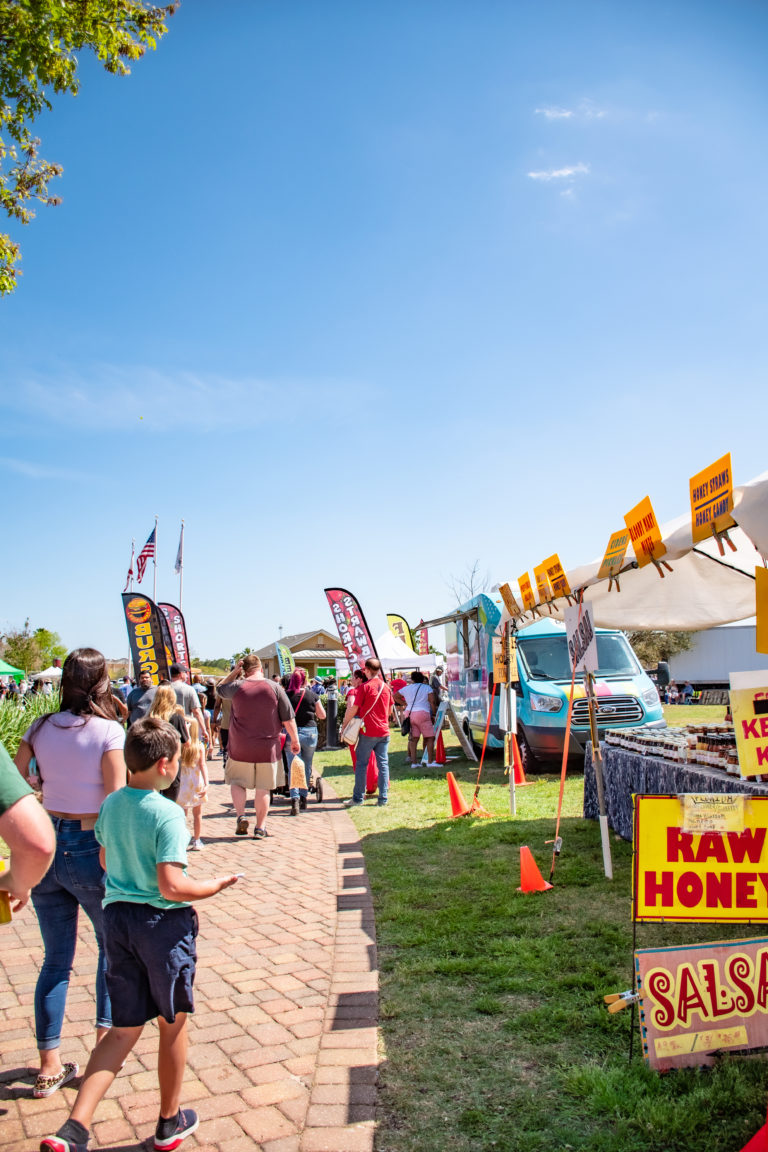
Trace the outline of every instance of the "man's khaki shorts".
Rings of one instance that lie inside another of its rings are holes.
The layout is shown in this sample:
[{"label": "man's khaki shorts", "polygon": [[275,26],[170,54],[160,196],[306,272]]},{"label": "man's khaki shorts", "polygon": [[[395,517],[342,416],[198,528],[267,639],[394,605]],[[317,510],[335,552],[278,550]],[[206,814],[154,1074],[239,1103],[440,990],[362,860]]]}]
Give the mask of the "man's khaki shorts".
[{"label": "man's khaki shorts", "polygon": [[225,769],[225,782],[230,785],[238,785],[245,789],[272,790],[276,788],[278,763],[264,762],[242,762],[229,757]]}]

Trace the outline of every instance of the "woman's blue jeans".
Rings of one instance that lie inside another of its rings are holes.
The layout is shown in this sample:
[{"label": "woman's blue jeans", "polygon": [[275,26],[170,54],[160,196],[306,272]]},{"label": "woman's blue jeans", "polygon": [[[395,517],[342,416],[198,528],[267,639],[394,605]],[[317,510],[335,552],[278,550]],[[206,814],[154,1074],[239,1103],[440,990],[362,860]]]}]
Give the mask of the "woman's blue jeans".
[{"label": "woman's blue jeans", "polygon": [[81,830],[80,821],[51,817],[58,838],[53,862],[45,876],[32,891],[32,901],[38,918],[44,946],[44,962],[37,981],[34,1004],[37,1047],[45,1050],[59,1047],[68,989],[76,949],[79,908],[83,908],[92,922],[98,946],[98,959],[96,975],[96,1028],[111,1027],[111,1010],[105,976],[106,961],[104,951],[102,902],[104,895],[104,873],[99,863],[99,845],[92,830]]},{"label": "woman's blue jeans", "polygon": [[[294,799],[300,796],[306,797],[311,777],[313,758],[318,742],[318,730],[316,725],[302,726],[297,728],[301,750],[300,754],[304,762],[307,787],[302,789],[290,788],[290,797]],[[290,778],[290,766],[294,758],[291,754],[289,762],[289,780]]]}]

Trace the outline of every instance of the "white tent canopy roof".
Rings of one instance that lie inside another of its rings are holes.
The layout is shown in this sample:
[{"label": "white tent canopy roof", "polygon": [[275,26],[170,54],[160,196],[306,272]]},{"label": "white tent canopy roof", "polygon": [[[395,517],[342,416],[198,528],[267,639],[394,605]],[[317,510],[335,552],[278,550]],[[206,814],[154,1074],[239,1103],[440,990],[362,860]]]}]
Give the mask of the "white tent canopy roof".
[{"label": "white tent canopy roof", "polygon": [[[715,538],[693,545],[690,512],[661,526],[661,535],[667,550],[663,558],[672,566],[672,573],[663,568],[663,580],[653,564],[624,571],[620,576],[620,591],[597,576],[603,558],[566,572],[571,590],[584,589],[584,599],[592,604],[596,624],[603,627],[627,629],[699,630],[752,617],[755,612],[755,568],[764,565],[768,552],[768,476],[768,472],[735,489],[732,515],[738,526],[728,532],[738,551],[732,552],[727,545],[721,558]],[[560,598],[538,611],[561,621],[567,600]],[[523,628],[536,618],[527,611],[517,621]],[[510,584],[518,602],[522,603],[518,585]],[[627,561],[634,556],[630,544]],[[510,618],[504,609],[503,619]]]},{"label": "white tent canopy roof", "polygon": [[62,675],[62,670],[60,667],[50,666],[49,667],[37,673],[31,674],[30,679],[33,680],[46,680],[51,681],[60,679]]},{"label": "white tent canopy roof", "polygon": [[379,658],[385,670],[405,669],[433,670],[437,665],[439,659],[432,653],[421,655],[412,651],[403,641],[388,629],[382,636],[376,639],[376,646]]}]

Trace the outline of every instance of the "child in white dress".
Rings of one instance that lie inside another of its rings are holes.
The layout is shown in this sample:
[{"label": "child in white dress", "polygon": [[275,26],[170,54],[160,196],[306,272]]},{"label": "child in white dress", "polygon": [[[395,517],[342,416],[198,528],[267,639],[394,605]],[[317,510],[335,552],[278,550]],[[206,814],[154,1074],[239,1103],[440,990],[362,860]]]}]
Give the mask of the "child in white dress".
[{"label": "child in white dress", "polygon": [[191,807],[193,824],[193,838],[190,846],[190,850],[201,850],[204,846],[201,836],[202,826],[202,805],[206,798],[209,784],[204,744],[199,740],[199,727],[196,720],[188,719],[189,741],[182,745],[180,767],[181,782],[176,803],[187,812]]}]

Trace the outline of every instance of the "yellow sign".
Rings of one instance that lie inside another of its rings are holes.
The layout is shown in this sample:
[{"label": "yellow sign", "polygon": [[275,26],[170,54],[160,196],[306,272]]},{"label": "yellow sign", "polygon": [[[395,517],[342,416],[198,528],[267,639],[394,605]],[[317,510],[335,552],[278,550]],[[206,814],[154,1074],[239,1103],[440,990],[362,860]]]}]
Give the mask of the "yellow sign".
[{"label": "yellow sign", "polygon": [[747,1029],[743,1025],[730,1028],[708,1030],[667,1037],[659,1037],[654,1040],[655,1057],[662,1059],[688,1054],[699,1054],[728,1047],[749,1048]]},{"label": "yellow sign", "polygon": [[735,522],[730,514],[733,507],[733,494],[731,460],[729,452],[714,463],[691,478],[689,482],[690,489],[692,535],[693,543],[699,542],[711,536],[713,528],[717,533],[735,525]]},{"label": "yellow sign", "polygon": [[395,614],[387,614],[387,621],[390,631],[410,648],[414,650],[411,631],[406,621],[402,616]]},{"label": "yellow sign", "polygon": [[623,566],[629,542],[629,531],[625,528],[612,534],[598,573],[599,580],[617,576]]},{"label": "yellow sign", "polygon": [[730,679],[730,700],[741,775],[747,777],[768,772],[768,670],[751,672],[732,673]]},{"label": "yellow sign", "polygon": [[558,554],[554,554],[544,561],[544,566],[550,586],[555,597],[568,596],[571,594],[570,586],[563,568],[560,562]]},{"label": "yellow sign", "polygon": [[510,616],[514,618],[521,614],[521,609],[513,595],[509,584],[506,583],[499,586],[499,592],[506,608]]},{"label": "yellow sign", "polygon": [[504,650],[505,646],[503,637],[493,637],[493,673],[494,683],[503,684],[507,684],[507,663]]},{"label": "yellow sign", "polygon": [[768,568],[756,568],[755,572],[756,588],[756,651],[760,653],[768,653]]},{"label": "yellow sign", "polygon": [[744,823],[740,830],[697,832],[684,831],[680,798],[673,796],[635,796],[633,888],[633,918],[639,921],[655,921],[767,922],[768,915],[768,797],[750,797],[744,808]]},{"label": "yellow sign", "polygon": [[521,596],[525,610],[531,610],[535,608],[536,602],[531,583],[528,572],[518,578],[518,582]]},{"label": "yellow sign", "polygon": [[534,576],[537,588],[539,599],[539,603],[543,604],[552,599],[552,590],[549,583],[546,568],[546,562],[534,567]]},{"label": "yellow sign", "polygon": [[624,517],[638,565],[642,567],[650,563],[652,559],[660,559],[666,552],[666,548],[662,541],[660,530],[649,497],[646,497]]},{"label": "yellow sign", "polygon": [[682,796],[683,813],[682,826],[684,832],[692,833],[742,831],[745,825],[745,795],[732,793],[726,794],[687,794]]}]

